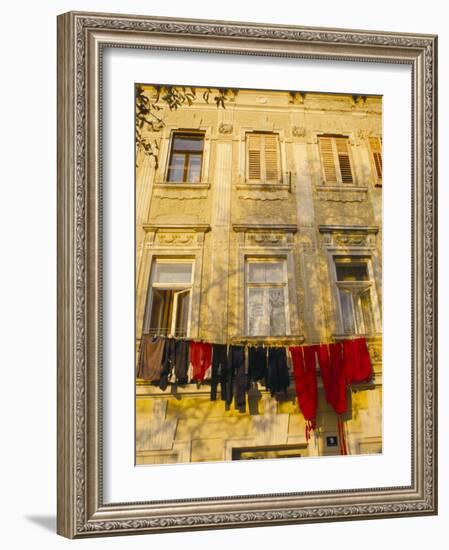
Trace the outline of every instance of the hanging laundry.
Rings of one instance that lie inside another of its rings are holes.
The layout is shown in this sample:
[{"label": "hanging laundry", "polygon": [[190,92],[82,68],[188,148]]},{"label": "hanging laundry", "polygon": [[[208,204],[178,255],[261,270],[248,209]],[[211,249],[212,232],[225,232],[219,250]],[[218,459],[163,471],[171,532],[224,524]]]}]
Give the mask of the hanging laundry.
[{"label": "hanging laundry", "polygon": [[217,388],[220,383],[220,388],[221,400],[231,403],[232,399],[232,395],[229,399],[228,393],[227,381],[231,376],[231,372],[229,372],[230,365],[228,365],[227,348],[227,344],[212,344],[212,361],[211,384],[210,400],[215,401],[217,397]]},{"label": "hanging laundry", "polygon": [[348,453],[345,431],[345,426],[344,421],[340,415],[338,418],[337,424],[338,434],[339,446],[340,454],[343,455],[347,455]]},{"label": "hanging laundry", "polygon": [[182,339],[176,339],[175,348],[174,373],[175,381],[179,384],[183,384],[187,383],[188,377],[189,356],[190,340]]},{"label": "hanging laundry", "polygon": [[211,365],[212,345],[209,343],[190,341],[190,353],[191,375],[191,380],[202,382],[208,375],[210,373]]},{"label": "hanging laundry", "polygon": [[310,436],[310,432],[316,428],[317,398],[316,358],[316,354],[320,346],[292,346],[289,349],[291,355],[295,382],[295,386],[298,403],[306,423],[306,440],[308,441]]},{"label": "hanging laundry", "polygon": [[268,353],[267,377],[266,386],[270,391],[272,398],[275,394],[283,391],[286,395],[290,382],[290,378],[287,363],[286,347],[270,347]]},{"label": "hanging laundry", "polygon": [[172,376],[172,373],[175,360],[176,352],[176,342],[175,338],[165,338],[165,343],[163,356],[160,375],[159,382],[159,388],[164,391],[165,391],[168,385],[169,380]]},{"label": "hanging laundry", "polygon": [[321,376],[323,384],[326,401],[331,405],[331,383],[332,375],[330,365],[329,349],[327,344],[321,344],[318,348],[317,355],[318,353],[318,361],[319,363]]},{"label": "hanging laundry", "polygon": [[329,386],[328,392],[329,398],[329,402],[339,416],[347,411],[347,400],[346,381],[343,362],[343,351],[342,344],[339,342],[329,344],[330,377],[328,382]]},{"label": "hanging laundry", "polygon": [[249,346],[248,349],[248,377],[251,382],[257,382],[266,379],[267,373],[267,348],[260,346]]},{"label": "hanging laundry", "polygon": [[245,350],[244,346],[238,345],[231,345],[229,349],[228,360],[231,367],[234,379],[235,395],[235,405],[239,410],[241,412],[245,412],[246,408],[246,401],[247,379],[245,368]]},{"label": "hanging laundry", "polygon": [[161,337],[153,337],[148,334],[143,334],[141,339],[140,348],[139,360],[138,364],[137,377],[149,381],[156,381],[160,379],[164,349],[166,340]]},{"label": "hanging laundry", "polygon": [[350,339],[343,341],[344,370],[346,378],[348,384],[367,382],[371,380],[373,376],[373,371],[365,337],[352,339]]}]

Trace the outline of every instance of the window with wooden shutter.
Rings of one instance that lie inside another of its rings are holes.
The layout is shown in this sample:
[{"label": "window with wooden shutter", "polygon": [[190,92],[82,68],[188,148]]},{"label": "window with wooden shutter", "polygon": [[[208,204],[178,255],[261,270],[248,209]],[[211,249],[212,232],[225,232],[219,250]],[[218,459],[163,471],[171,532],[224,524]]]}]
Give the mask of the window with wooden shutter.
[{"label": "window with wooden shutter", "polygon": [[373,162],[376,180],[376,183],[381,184],[382,182],[382,144],[380,138],[376,137],[371,137],[369,140],[370,146]]},{"label": "window with wooden shutter", "polygon": [[354,184],[354,180],[349,148],[349,141],[347,137],[321,136],[319,139],[320,154],[324,180],[326,184],[335,185],[343,184],[348,185]]},{"label": "window with wooden shutter", "polygon": [[276,134],[248,133],[247,136],[247,181],[255,183],[271,183],[275,184],[280,183],[281,177],[279,146],[278,136]]}]

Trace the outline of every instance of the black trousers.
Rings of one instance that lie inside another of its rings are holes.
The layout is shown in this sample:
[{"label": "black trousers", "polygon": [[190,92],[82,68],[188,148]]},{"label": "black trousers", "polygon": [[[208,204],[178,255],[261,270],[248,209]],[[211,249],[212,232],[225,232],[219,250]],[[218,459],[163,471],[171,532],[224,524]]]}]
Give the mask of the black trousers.
[{"label": "black trousers", "polygon": [[248,377],[251,382],[256,382],[265,379],[267,375],[267,348],[260,346],[254,347],[252,346],[248,348]]},{"label": "black trousers", "polygon": [[[246,406],[246,401],[247,379],[245,369],[245,348],[242,346],[238,346],[234,345],[229,348],[228,360],[230,364],[234,380],[235,396],[235,405],[241,412],[245,412]],[[232,388],[232,381],[229,385],[229,380],[227,386]]]},{"label": "black trousers", "polygon": [[270,347],[268,353],[267,383],[267,387],[270,391],[271,396],[273,396],[277,393],[282,392],[287,393],[287,389],[290,383],[290,378],[288,369],[286,349],[283,347]]},{"label": "black trousers", "polygon": [[232,400],[232,394],[229,399],[227,391],[227,379],[230,374],[228,365],[227,348],[227,344],[213,344],[212,349],[212,360],[211,383],[211,391],[210,396],[211,400],[215,401],[217,396],[217,389],[219,382],[220,384],[221,399],[230,403]]}]

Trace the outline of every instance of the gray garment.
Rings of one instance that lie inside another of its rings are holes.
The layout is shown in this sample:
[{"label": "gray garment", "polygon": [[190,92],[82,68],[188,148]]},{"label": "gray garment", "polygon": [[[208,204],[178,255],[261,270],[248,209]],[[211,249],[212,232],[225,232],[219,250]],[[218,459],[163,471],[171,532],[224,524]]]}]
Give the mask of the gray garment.
[{"label": "gray garment", "polygon": [[137,377],[149,381],[154,381],[160,379],[165,341],[163,338],[159,337],[155,338],[147,334],[143,334],[140,346],[140,353],[137,373]]}]

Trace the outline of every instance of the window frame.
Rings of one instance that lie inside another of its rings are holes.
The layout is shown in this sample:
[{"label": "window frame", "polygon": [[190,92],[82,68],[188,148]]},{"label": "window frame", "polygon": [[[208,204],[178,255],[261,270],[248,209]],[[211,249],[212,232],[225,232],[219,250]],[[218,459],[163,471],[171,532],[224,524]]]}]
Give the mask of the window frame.
[{"label": "window frame", "polygon": [[[259,130],[247,130],[244,134],[244,145],[245,157],[244,173],[245,175],[244,180],[246,184],[251,185],[274,186],[283,185],[284,181],[282,167],[283,163],[282,160],[281,137],[279,132],[275,132]],[[263,137],[268,136],[273,136],[276,141],[276,154],[278,174],[277,180],[267,180],[266,175],[266,150],[265,146],[260,149],[260,178],[256,179],[250,178],[249,169],[250,136],[259,136]]]},{"label": "window frame", "polygon": [[[197,185],[203,183],[204,173],[204,168],[206,148],[206,133],[204,130],[190,129],[182,129],[178,128],[171,130],[167,156],[165,175],[164,181],[168,184],[173,185],[179,184],[182,185]],[[186,177],[188,174],[189,164],[184,156],[183,175],[183,180],[171,180],[170,178],[172,157],[174,153],[181,153],[187,155],[187,159],[192,155],[200,155],[194,151],[182,150],[178,151],[174,149],[174,142],[176,137],[181,137],[183,136],[202,137],[203,146],[201,152],[200,176],[198,182],[189,181]]]},{"label": "window frame", "polygon": [[[192,308],[195,264],[195,259],[177,258],[167,258],[154,258],[151,264],[148,291],[147,305],[144,320],[144,332],[149,332],[153,329],[149,325],[151,321],[153,303],[154,289],[161,290],[169,290],[174,291],[173,300],[173,309],[170,329],[165,336],[176,336],[176,324],[178,301],[178,296],[182,291],[187,291],[189,295],[188,316],[185,337],[189,337],[191,326]],[[191,268],[190,282],[174,283],[154,282],[155,266],[158,264],[190,264]],[[157,334],[161,334],[161,329],[157,328]]]},{"label": "window frame", "polygon": [[[322,181],[325,186],[336,186],[344,188],[357,185],[356,175],[355,170],[351,147],[350,138],[349,134],[319,134],[317,137],[318,152],[319,156]],[[333,162],[336,178],[336,182],[329,182],[325,171],[323,155],[321,145],[321,139],[331,139],[332,148]],[[337,149],[336,139],[344,139],[346,142],[349,164],[352,180],[351,182],[343,182],[339,157]]]},{"label": "window frame", "polygon": [[[247,337],[261,337],[265,338],[276,337],[283,337],[291,334],[289,300],[289,286],[287,260],[286,256],[245,256],[244,263],[244,319],[245,333]],[[283,288],[284,304],[285,334],[250,334],[249,301],[249,292],[251,288]],[[256,263],[271,263],[282,264],[283,281],[278,283],[253,282],[249,281],[249,273],[250,265]]]},{"label": "window frame", "polygon": [[[337,307],[339,317],[340,331],[342,335],[372,336],[379,333],[379,323],[377,311],[378,305],[372,261],[371,255],[343,254],[332,254],[332,260],[333,278],[334,282]],[[350,264],[362,262],[366,264],[367,279],[358,281],[342,281],[338,279],[337,266],[338,262]],[[350,293],[351,298],[352,316],[352,324],[355,329],[351,332],[345,331],[345,322],[342,301],[340,295],[340,289]],[[372,332],[366,331],[365,322],[362,305],[360,301],[361,295],[368,291],[369,295],[371,310]]]}]

